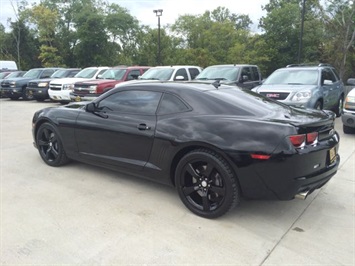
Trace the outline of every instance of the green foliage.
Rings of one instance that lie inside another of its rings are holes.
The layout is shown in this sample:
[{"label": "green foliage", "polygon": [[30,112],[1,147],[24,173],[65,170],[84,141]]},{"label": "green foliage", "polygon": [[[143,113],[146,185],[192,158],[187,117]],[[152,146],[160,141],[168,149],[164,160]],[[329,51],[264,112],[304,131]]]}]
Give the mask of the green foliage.
[{"label": "green foliage", "polygon": [[[266,13],[259,21],[260,33],[254,33],[250,31],[251,20],[247,14],[235,14],[225,7],[219,7],[214,10],[204,12],[199,15],[181,15],[171,26],[162,26],[160,33],[161,45],[160,49],[162,65],[190,64],[205,67],[215,64],[238,63],[258,64],[265,78],[277,68],[293,63],[297,63],[299,53],[302,62],[325,62],[334,64],[343,77],[354,76],[355,1],[345,0],[330,0],[325,2],[318,0],[306,0],[306,4],[302,40],[302,50],[300,50],[300,37],[303,0],[270,0],[263,8]],[[130,14],[128,10],[115,3],[98,0],[37,0],[40,2],[29,7],[26,1],[16,1],[16,21],[9,19],[10,31],[6,32],[4,27],[0,24],[0,58],[16,60],[22,69],[26,69],[41,66],[57,66],[80,67],[105,65],[109,66],[122,65],[141,65],[154,66],[158,64],[158,29],[140,25],[137,19]]]}]

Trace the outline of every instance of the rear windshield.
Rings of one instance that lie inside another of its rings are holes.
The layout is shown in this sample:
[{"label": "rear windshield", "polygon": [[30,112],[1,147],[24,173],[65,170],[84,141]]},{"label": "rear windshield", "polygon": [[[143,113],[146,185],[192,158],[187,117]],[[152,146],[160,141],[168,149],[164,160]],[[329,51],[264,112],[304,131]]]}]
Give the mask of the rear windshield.
[{"label": "rear windshield", "polygon": [[213,90],[206,92],[209,94],[225,103],[226,106],[232,106],[239,110],[240,115],[251,115],[255,116],[262,117],[272,112],[291,109],[286,105],[276,101],[272,100],[261,95],[253,92],[249,90],[227,89],[221,89],[219,90]]}]

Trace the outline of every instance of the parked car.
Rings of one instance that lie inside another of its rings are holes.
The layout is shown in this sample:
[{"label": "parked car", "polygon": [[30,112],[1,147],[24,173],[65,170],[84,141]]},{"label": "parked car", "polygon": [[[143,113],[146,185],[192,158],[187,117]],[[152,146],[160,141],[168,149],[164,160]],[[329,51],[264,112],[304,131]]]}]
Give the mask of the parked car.
[{"label": "parked car", "polygon": [[25,73],[22,77],[18,77],[9,79],[6,79],[1,82],[2,92],[4,96],[9,98],[12,100],[16,100],[22,97],[23,100],[33,100],[33,95],[27,93],[26,89],[28,81],[35,79],[40,79],[49,78],[55,71],[60,68],[34,68]]},{"label": "parked car", "polygon": [[70,96],[70,92],[72,92],[74,88],[74,83],[79,81],[91,79],[96,79],[106,71],[110,67],[89,67],[82,70],[73,77],[71,78],[67,78],[57,79],[50,81],[48,93],[51,100],[65,104],[70,102],[71,100]]},{"label": "parked car", "polygon": [[280,101],[288,105],[304,108],[325,109],[334,111],[338,117],[341,115],[344,97],[344,86],[335,69],[331,65],[322,63],[314,66],[308,65],[290,65],[285,68],[282,68],[275,71],[265,80],[261,86],[255,88],[255,91],[269,98]]},{"label": "parked car", "polygon": [[115,85],[126,81],[135,80],[151,67],[144,66],[129,66],[131,67],[123,66],[112,68],[104,72],[99,78],[100,79],[92,80],[80,81],[75,83],[73,92],[70,93],[70,97],[72,101],[82,101],[92,100],[96,98],[103,93],[115,87]]},{"label": "parked car", "polygon": [[230,64],[228,65],[213,65],[206,68],[195,78],[196,81],[200,81],[211,82],[218,81],[221,83],[229,85],[236,85],[243,88],[250,89],[260,85],[262,81],[262,76],[258,66],[254,65],[238,64]]},{"label": "parked car", "polygon": [[173,81],[190,81],[194,79],[202,70],[199,66],[190,66],[176,65],[174,66],[159,66],[151,68],[147,71],[141,76],[140,75],[139,79],[144,80],[150,80]]},{"label": "parked car", "polygon": [[73,77],[82,69],[78,68],[68,68],[66,69],[60,69],[55,72],[47,79],[38,79],[30,80],[26,89],[28,95],[32,95],[35,100],[39,101],[43,101],[47,99],[49,99],[48,88],[49,90],[49,83],[51,80],[63,78],[68,78]]},{"label": "parked car", "polygon": [[1,84],[4,79],[10,79],[14,78],[21,77],[27,72],[25,71],[15,71],[11,72],[2,72],[6,74],[0,78],[0,98],[5,98],[5,94],[4,96],[2,89]]},{"label": "parked car", "polygon": [[308,194],[324,185],[337,171],[340,160],[338,155],[339,143],[339,135],[334,129],[335,114],[330,111],[309,110],[294,108],[269,99],[252,91],[226,85],[153,81],[139,82],[123,83],[92,101],[75,103],[60,107],[43,109],[35,113],[32,120],[34,143],[43,161],[50,166],[58,166],[68,163],[71,159],[112,169],[139,176],[176,187],[183,203],[194,213],[203,217],[214,218],[222,215],[239,203],[241,196],[251,198],[289,200],[295,198],[305,198]]},{"label": "parked car", "polygon": [[[354,133],[355,133],[355,87],[350,90],[350,91],[347,95],[344,104],[342,112],[342,114],[343,132],[347,134]],[[355,78],[351,78],[346,82],[350,85],[355,85]]]}]

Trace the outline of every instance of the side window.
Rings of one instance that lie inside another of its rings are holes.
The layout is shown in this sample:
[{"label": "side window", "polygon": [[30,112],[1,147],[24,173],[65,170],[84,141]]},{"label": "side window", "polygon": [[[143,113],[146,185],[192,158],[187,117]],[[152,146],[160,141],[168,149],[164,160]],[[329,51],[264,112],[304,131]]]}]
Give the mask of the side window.
[{"label": "side window", "polygon": [[98,76],[103,74],[107,69],[104,69],[100,70],[96,77],[97,80]]},{"label": "side window", "polygon": [[159,103],[162,93],[158,92],[150,91],[130,90],[128,91],[121,91],[110,95],[99,102],[98,107],[104,110],[106,109],[112,111],[124,113],[136,114],[151,115],[155,115],[157,107]]},{"label": "side window", "polygon": [[176,79],[178,76],[182,76],[185,78],[182,80],[188,80],[188,77],[187,72],[185,68],[182,68],[178,69],[175,75],[174,80],[178,80]]},{"label": "side window", "polygon": [[51,76],[54,72],[54,70],[51,70],[47,69],[43,71],[41,75],[41,78],[47,78]]},{"label": "side window", "polygon": [[190,74],[191,78],[191,79],[195,79],[195,77],[201,72],[196,68],[189,68],[188,70]]},{"label": "side window", "polygon": [[252,79],[252,77],[250,67],[243,67],[241,74],[242,76],[242,81],[251,81]]},{"label": "side window", "polygon": [[140,74],[140,70],[138,69],[134,70],[131,70],[127,77],[127,80],[131,80],[138,79],[138,77]]},{"label": "side window", "polygon": [[165,93],[163,96],[162,100],[159,107],[158,114],[159,115],[169,114],[176,113],[184,112],[189,110],[189,107],[181,100],[177,97],[172,94],[168,93]]},{"label": "side window", "polygon": [[253,81],[259,81],[260,79],[260,75],[258,70],[257,67],[252,67]]},{"label": "side window", "polygon": [[330,69],[324,69],[323,68],[321,77],[322,79],[322,84],[326,84],[333,83],[336,81],[335,75],[333,73]]}]

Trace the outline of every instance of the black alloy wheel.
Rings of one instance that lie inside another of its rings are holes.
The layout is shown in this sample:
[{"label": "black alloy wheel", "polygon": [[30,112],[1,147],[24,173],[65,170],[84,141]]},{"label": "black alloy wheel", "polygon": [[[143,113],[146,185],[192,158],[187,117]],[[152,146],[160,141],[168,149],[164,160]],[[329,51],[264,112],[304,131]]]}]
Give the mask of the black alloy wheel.
[{"label": "black alloy wheel", "polygon": [[68,162],[69,160],[65,153],[60,137],[56,128],[52,124],[48,123],[43,123],[39,128],[36,135],[36,142],[40,155],[45,163],[51,166],[59,166],[64,164]]},{"label": "black alloy wheel", "polygon": [[186,154],[179,162],[175,173],[175,183],[180,197],[182,201],[189,210],[198,215],[207,218],[216,218],[226,213],[235,206],[239,204],[240,198],[239,186],[231,168],[227,162],[219,155],[211,150],[199,149]]}]

